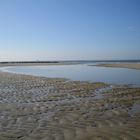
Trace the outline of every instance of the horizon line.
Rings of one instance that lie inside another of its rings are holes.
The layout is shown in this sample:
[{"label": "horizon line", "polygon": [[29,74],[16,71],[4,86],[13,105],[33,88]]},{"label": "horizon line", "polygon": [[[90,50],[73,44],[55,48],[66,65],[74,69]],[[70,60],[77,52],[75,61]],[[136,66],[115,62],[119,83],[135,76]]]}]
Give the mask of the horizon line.
[{"label": "horizon line", "polygon": [[21,61],[0,61],[0,63],[52,63],[67,62],[129,62],[127,61],[134,62],[140,62],[140,59],[99,59],[89,60],[91,59],[87,60],[81,60],[83,59],[79,60],[29,60],[23,61],[25,60]]}]

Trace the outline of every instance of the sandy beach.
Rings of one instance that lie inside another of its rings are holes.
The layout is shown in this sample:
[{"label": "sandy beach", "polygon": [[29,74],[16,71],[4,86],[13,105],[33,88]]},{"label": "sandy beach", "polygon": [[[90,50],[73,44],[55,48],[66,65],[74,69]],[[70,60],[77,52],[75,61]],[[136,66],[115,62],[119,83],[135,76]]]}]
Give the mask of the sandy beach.
[{"label": "sandy beach", "polygon": [[0,140],[140,140],[140,0],[0,0]]},{"label": "sandy beach", "polygon": [[139,140],[140,138],[140,88],[134,88],[122,86],[118,86],[108,85],[104,83],[95,83],[75,81],[70,81],[66,79],[52,78],[39,77],[27,75],[15,74],[8,73],[4,72],[0,72],[0,140]]},{"label": "sandy beach", "polygon": [[122,68],[135,69],[140,70],[140,63],[115,63],[111,64],[100,64],[96,66],[107,67],[115,67]]}]

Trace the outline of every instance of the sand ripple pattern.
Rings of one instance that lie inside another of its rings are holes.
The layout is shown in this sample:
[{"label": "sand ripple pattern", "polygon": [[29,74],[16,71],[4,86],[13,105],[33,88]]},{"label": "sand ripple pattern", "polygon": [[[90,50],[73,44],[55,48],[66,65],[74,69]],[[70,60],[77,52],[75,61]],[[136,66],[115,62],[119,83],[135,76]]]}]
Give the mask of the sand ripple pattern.
[{"label": "sand ripple pattern", "polygon": [[33,76],[12,74],[8,73],[0,72],[0,140],[140,140],[140,88],[134,88],[117,86],[113,86],[107,85],[103,83],[94,83],[74,81],[70,81],[66,79],[51,78],[37,77]]}]

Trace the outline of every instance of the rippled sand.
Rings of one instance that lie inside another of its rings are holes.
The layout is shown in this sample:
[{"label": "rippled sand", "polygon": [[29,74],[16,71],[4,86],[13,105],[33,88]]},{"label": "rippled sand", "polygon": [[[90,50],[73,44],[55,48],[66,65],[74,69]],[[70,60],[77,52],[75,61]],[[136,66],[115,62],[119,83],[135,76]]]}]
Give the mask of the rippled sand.
[{"label": "rippled sand", "polygon": [[66,79],[48,78],[6,73],[0,72],[0,140],[140,140],[140,88],[134,88],[117,86],[113,86],[107,85],[103,83],[94,83],[74,81],[70,81]]}]

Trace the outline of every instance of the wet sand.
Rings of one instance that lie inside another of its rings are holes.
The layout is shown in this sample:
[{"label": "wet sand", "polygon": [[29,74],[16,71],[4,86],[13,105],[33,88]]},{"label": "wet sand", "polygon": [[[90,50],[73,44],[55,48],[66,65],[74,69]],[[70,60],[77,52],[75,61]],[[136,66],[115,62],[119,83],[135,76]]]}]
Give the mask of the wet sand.
[{"label": "wet sand", "polygon": [[95,66],[108,67],[115,67],[122,68],[135,69],[140,70],[140,63],[115,63],[111,64],[100,64]]},{"label": "wet sand", "polygon": [[7,72],[0,72],[0,140],[140,140],[140,110],[138,110],[140,102],[140,88],[135,88],[120,86],[108,85],[104,83],[95,83],[75,81],[70,81],[66,79],[53,78],[49,78],[26,75],[6,73]]}]

